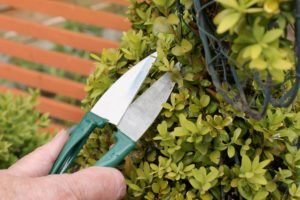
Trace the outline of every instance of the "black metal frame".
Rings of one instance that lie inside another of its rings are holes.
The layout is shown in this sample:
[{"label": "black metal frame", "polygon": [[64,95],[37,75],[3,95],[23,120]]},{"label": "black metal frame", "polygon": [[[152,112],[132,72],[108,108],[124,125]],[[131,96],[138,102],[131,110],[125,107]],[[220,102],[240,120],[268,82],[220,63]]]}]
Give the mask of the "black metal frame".
[{"label": "black metal frame", "polygon": [[[205,9],[214,4],[216,1],[210,1],[202,6],[201,0],[193,0],[194,4],[195,18],[197,25],[199,34],[204,50],[204,55],[207,67],[207,70],[218,93],[222,94],[226,102],[230,104],[238,110],[243,112],[250,117],[258,120],[262,118],[265,114],[269,104],[271,104],[276,107],[286,107],[290,106],[294,99],[295,99],[300,86],[300,51],[298,48],[300,45],[300,37],[297,37],[297,34],[300,30],[300,0],[295,0],[296,10],[296,21],[295,25],[296,29],[296,54],[297,60],[294,84],[287,92],[282,89],[282,96],[278,98],[273,96],[271,92],[274,87],[271,74],[267,71],[267,76],[265,81],[260,80],[260,72],[254,70],[246,69],[250,76],[248,76],[246,80],[241,81],[238,76],[234,65],[235,61],[229,58],[228,54],[228,50],[223,39],[219,39],[215,34],[215,29],[212,30],[211,21],[205,12]],[[264,98],[262,105],[257,105],[254,98],[249,102],[247,94],[245,93],[245,89],[248,80],[254,80],[259,87],[261,92],[257,91],[260,96]],[[230,81],[228,81],[228,76],[232,77]],[[227,89],[225,89],[224,84],[226,85]],[[280,85],[283,86],[285,82]],[[291,76],[287,79],[290,80]]]}]

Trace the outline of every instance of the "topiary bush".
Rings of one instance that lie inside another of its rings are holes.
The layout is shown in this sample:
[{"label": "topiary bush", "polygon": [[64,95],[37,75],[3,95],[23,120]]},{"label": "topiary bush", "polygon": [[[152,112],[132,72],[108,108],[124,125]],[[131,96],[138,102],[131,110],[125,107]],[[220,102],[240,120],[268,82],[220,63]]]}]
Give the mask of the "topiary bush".
[{"label": "topiary bush", "polygon": [[27,154],[39,146],[47,141],[50,135],[44,131],[42,134],[40,130],[42,128],[47,128],[49,120],[47,115],[41,115],[35,108],[37,101],[37,93],[30,93],[33,95],[25,96],[14,96],[10,93],[1,93],[0,96],[0,169],[4,169],[8,167],[16,161],[23,156]]},{"label": "topiary bush", "polygon": [[[264,117],[260,120],[254,120],[225,102],[223,97],[217,92],[207,71],[203,48],[194,16],[193,2],[189,0],[165,0],[141,1],[131,0],[128,16],[133,25],[131,30],[124,33],[120,48],[103,50],[101,56],[92,55],[98,64],[95,72],[88,78],[86,86],[87,95],[82,104],[84,109],[88,111],[111,84],[137,62],[154,51],[158,51],[158,58],[150,74],[143,85],[142,90],[148,87],[165,72],[171,72],[177,85],[170,97],[169,101],[164,104],[162,112],[137,145],[136,149],[131,153],[119,167],[127,178],[128,190],[126,199],[174,199],[178,200],[189,199],[215,199],[219,200],[230,199],[300,199],[300,152],[296,145],[300,130],[300,112],[299,101],[295,101],[290,107],[285,109],[269,106]],[[217,27],[217,32],[227,38],[230,55],[239,64],[248,66],[239,70],[262,70],[270,70],[276,81],[282,81],[286,71],[294,67],[295,61],[291,42],[286,39],[286,27],[294,21],[292,1],[286,0],[217,0],[218,4],[212,7],[208,16],[213,19]],[[95,163],[109,148],[114,142],[113,134],[114,128],[107,125],[104,129],[95,131],[91,135],[76,161],[78,168],[84,168]],[[178,61],[183,65],[180,73],[174,66]],[[246,92],[250,94],[258,87],[249,87]],[[263,94],[255,99],[258,104],[262,102]],[[286,82],[285,87],[290,89],[292,82]],[[271,22],[276,25],[269,26]]]}]

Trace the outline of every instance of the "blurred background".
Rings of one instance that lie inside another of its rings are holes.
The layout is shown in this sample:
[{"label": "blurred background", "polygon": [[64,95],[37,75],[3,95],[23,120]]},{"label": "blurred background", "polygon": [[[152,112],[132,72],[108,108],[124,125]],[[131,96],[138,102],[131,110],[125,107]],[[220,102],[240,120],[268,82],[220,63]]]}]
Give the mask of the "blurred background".
[{"label": "blurred background", "polygon": [[18,0],[0,0],[0,93],[7,93],[8,91],[18,96],[30,95],[29,89],[37,89],[41,92],[37,99],[37,104],[35,107],[40,113],[48,113],[51,120],[50,125],[47,130],[54,132],[61,128],[68,127],[79,121],[84,113],[80,108],[80,101],[85,97],[84,86],[87,76],[94,70],[95,65],[91,57],[91,53],[100,54],[103,48],[112,48],[117,47],[122,33],[130,28],[130,24],[126,17],[126,11],[129,4],[127,0]]}]

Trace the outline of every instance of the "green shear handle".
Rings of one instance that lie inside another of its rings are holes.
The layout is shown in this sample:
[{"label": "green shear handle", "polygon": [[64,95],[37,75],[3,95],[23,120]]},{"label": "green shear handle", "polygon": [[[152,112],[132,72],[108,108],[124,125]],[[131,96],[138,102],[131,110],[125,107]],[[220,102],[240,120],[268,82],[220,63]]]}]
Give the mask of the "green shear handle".
[{"label": "green shear handle", "polygon": [[119,129],[115,134],[116,142],[110,150],[95,163],[96,166],[100,166],[115,167],[131,152],[138,140],[152,124],[162,108],[162,104],[167,100],[175,84],[171,79],[171,75],[166,73],[156,81],[136,99],[132,102],[156,58],[156,53],[153,53],[133,67],[115,82],[101,97],[94,106],[90,112],[86,113],[78,125],[71,132],[70,137],[60,153],[49,174],[56,174],[65,172],[69,165],[74,161],[83,145],[85,144],[89,136],[95,128],[103,128],[106,123],[114,124]]},{"label": "green shear handle", "polygon": [[[54,164],[49,174],[56,174],[63,173],[76,157],[82,147],[85,143],[89,136],[96,127],[101,128],[109,122],[102,118],[91,112],[87,112],[84,116],[80,122],[70,134],[70,137],[61,152]],[[96,162],[95,166],[100,166],[113,167],[119,164],[125,157],[135,146],[135,142],[128,137],[119,130],[115,133],[116,143],[101,159]]]}]

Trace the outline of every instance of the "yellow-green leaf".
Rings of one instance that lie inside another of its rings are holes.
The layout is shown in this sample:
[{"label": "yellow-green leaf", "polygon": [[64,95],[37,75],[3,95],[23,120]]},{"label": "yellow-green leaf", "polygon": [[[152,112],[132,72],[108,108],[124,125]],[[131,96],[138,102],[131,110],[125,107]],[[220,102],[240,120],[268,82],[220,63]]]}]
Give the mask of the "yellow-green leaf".
[{"label": "yellow-green leaf", "polygon": [[274,13],[279,11],[279,1],[277,0],[267,0],[264,4],[264,10],[268,13]]},{"label": "yellow-green leaf", "polygon": [[226,7],[236,8],[240,7],[239,6],[236,0],[218,0],[216,1]]},{"label": "yellow-green leaf", "polygon": [[242,161],[241,170],[243,173],[251,171],[252,166],[250,158],[245,154],[242,158]]},{"label": "yellow-green leaf", "polygon": [[189,181],[193,187],[193,188],[198,189],[202,188],[201,187],[200,181],[199,183],[196,179],[191,178],[193,179],[190,179]]},{"label": "yellow-green leaf", "polygon": [[271,181],[269,181],[266,186],[266,190],[269,192],[274,192],[277,188],[277,184]]},{"label": "yellow-green leaf", "polygon": [[276,61],[272,63],[272,67],[276,68],[274,69],[284,70],[288,70],[292,68],[293,67],[293,63],[290,62],[290,61],[282,59],[280,59],[276,60]]},{"label": "yellow-green leaf", "polygon": [[179,117],[180,122],[181,126],[193,133],[196,133],[198,130],[195,123],[192,122],[186,119],[186,118],[182,113]]},{"label": "yellow-green leaf", "polygon": [[255,195],[253,199],[254,200],[262,200],[266,199],[269,193],[263,189],[260,189]]},{"label": "yellow-green leaf", "polygon": [[272,29],[274,30],[267,31],[265,35],[263,37],[262,42],[265,43],[269,43],[273,42],[282,36],[283,32],[283,30],[279,29]]},{"label": "yellow-green leaf", "polygon": [[172,51],[171,49],[172,54],[176,56],[180,56],[184,55],[184,52],[180,46],[174,46],[176,47],[172,48]]},{"label": "yellow-green leaf", "polygon": [[167,19],[164,17],[157,17],[154,22],[153,27],[153,32],[156,33],[169,33],[171,31],[171,27],[170,26],[167,22]]},{"label": "yellow-green leaf", "polygon": [[250,68],[254,69],[263,70],[267,68],[267,63],[263,58],[259,57],[258,58],[251,61],[249,65]]},{"label": "yellow-green leaf", "polygon": [[262,51],[262,47],[258,44],[254,45],[252,45],[251,48],[250,52],[251,50],[251,58],[254,59],[258,58],[260,55]]},{"label": "yellow-green leaf", "polygon": [[241,15],[242,14],[238,12],[234,12],[234,13],[228,15],[223,18],[220,23],[217,29],[217,33],[221,34],[227,31],[236,25],[240,19]]},{"label": "yellow-green leaf", "polygon": [[167,19],[167,23],[170,24],[174,25],[179,23],[179,19],[177,15],[175,14],[170,14]]},{"label": "yellow-green leaf", "polygon": [[155,193],[159,193],[160,189],[160,187],[158,183],[153,183],[152,186],[152,191]]},{"label": "yellow-green leaf", "polygon": [[231,144],[229,147],[228,145],[227,153],[229,158],[232,158],[235,154],[235,149]]},{"label": "yellow-green leaf", "polygon": [[220,160],[220,155],[221,157],[220,151],[216,151],[218,150],[214,151],[209,155],[211,156],[209,156],[211,161],[216,164],[219,164]]},{"label": "yellow-green leaf", "polygon": [[220,24],[224,17],[233,13],[235,13],[235,11],[231,9],[226,9],[220,12],[214,17],[213,22],[218,25],[219,24]]},{"label": "yellow-green leaf", "polygon": [[185,53],[189,52],[192,48],[192,45],[188,40],[184,39],[181,41],[181,46],[184,53]]}]

